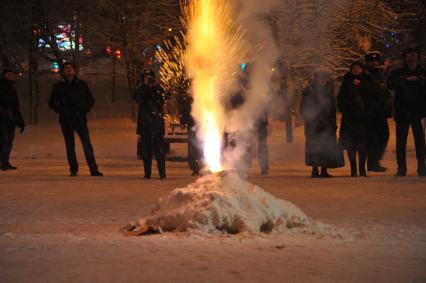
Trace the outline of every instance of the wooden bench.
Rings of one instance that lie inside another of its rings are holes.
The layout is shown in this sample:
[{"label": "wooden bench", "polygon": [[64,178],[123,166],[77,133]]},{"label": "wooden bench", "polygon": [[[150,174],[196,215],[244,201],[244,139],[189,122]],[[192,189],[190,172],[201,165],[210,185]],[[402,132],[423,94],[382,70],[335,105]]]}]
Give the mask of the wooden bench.
[{"label": "wooden bench", "polygon": [[170,153],[172,143],[187,143],[188,141],[188,136],[185,134],[168,134],[164,136],[164,145],[165,151],[166,153]]}]

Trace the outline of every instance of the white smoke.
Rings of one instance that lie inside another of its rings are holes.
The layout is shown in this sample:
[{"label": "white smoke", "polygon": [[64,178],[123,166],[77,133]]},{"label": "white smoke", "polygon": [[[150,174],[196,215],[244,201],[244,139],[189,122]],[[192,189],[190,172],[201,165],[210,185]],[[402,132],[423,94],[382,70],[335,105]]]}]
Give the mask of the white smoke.
[{"label": "white smoke", "polygon": [[229,113],[228,121],[226,131],[232,134],[235,142],[235,147],[225,153],[225,167],[233,169],[240,167],[242,161],[246,156],[252,147],[253,141],[255,137],[255,127],[258,120],[268,109],[272,96],[271,85],[272,69],[278,59],[280,54],[273,36],[270,24],[268,22],[268,16],[272,10],[280,5],[280,1],[274,0],[267,0],[263,1],[253,0],[244,0],[239,2],[234,6],[238,17],[238,21],[246,31],[246,39],[252,50],[253,59],[248,66],[250,82],[245,95],[245,101],[239,108],[234,110]]}]

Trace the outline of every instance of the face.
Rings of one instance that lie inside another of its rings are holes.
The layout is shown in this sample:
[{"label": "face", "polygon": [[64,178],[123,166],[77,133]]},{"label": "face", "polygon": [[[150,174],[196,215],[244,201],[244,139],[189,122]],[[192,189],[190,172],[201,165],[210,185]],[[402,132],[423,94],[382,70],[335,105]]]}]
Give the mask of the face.
[{"label": "face", "polygon": [[351,71],[351,73],[355,75],[359,75],[362,74],[363,70],[361,66],[360,65],[357,65],[353,66],[353,67]]},{"label": "face", "polygon": [[6,79],[12,81],[14,80],[14,74],[12,72],[8,72],[4,74],[4,79]]},{"label": "face", "polygon": [[410,52],[406,54],[405,61],[406,63],[411,65],[411,64],[415,65],[413,64],[418,64],[419,60],[418,54],[415,52]]},{"label": "face", "polygon": [[72,65],[65,65],[63,71],[62,75],[63,74],[66,77],[73,77],[75,75],[75,71]]}]

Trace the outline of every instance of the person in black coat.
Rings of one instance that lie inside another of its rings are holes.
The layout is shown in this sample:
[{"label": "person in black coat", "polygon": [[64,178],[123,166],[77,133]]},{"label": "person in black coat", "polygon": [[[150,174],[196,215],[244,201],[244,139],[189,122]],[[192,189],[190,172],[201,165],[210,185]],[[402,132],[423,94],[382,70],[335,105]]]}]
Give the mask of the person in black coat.
[{"label": "person in black coat", "polygon": [[268,127],[269,125],[267,112],[264,112],[256,122],[255,125],[257,141],[257,156],[262,175],[268,175],[270,167],[269,166],[269,153],[267,141],[268,133]]},{"label": "person in black coat", "polygon": [[98,169],[96,162],[92,145],[90,139],[89,130],[87,126],[87,115],[94,105],[95,101],[86,82],[76,77],[74,67],[72,63],[64,63],[61,69],[62,79],[53,85],[49,102],[49,107],[55,112],[59,114],[59,121],[65,141],[68,162],[70,167],[70,176],[75,177],[78,173],[78,164],[75,149],[75,141],[74,134],[77,133],[81,141],[86,159],[92,176],[104,176]]},{"label": "person in black coat", "polygon": [[370,79],[363,73],[363,66],[361,62],[354,62],[351,66],[349,71],[344,77],[337,99],[338,103],[338,107],[342,115],[339,139],[340,144],[347,150],[351,168],[351,176],[354,177],[358,176],[356,156],[358,152],[359,164],[359,175],[367,177],[365,165],[369,146],[370,125],[372,124],[371,89]]},{"label": "person in black coat", "polygon": [[137,123],[137,134],[142,137],[142,152],[144,167],[144,178],[149,179],[151,178],[151,169],[153,156],[156,156],[159,174],[161,179],[166,178],[164,139],[165,129],[163,108],[165,103],[164,91],[161,86],[156,83],[155,78],[155,73],[151,70],[145,70],[142,74],[142,82],[134,94],[134,99],[139,105]]},{"label": "person in black coat", "polygon": [[388,84],[389,88],[395,90],[395,109],[394,118],[396,122],[396,149],[398,169],[396,175],[401,177],[406,176],[407,167],[406,166],[406,146],[409,128],[411,127],[414,137],[417,161],[418,161],[417,172],[420,177],[426,177],[426,172],[425,157],[426,153],[425,144],[425,133],[421,122],[422,118],[426,117],[426,71],[419,65],[420,53],[417,49],[410,47],[404,51],[403,57],[404,61],[404,66],[391,72],[388,79]]},{"label": "person in black coat", "polygon": [[372,87],[371,94],[371,107],[373,107],[372,112],[374,116],[372,121],[369,142],[370,140],[370,146],[368,151],[367,166],[368,171],[381,172],[385,172],[386,168],[380,165],[380,161],[384,155],[389,138],[389,126],[386,118],[391,116],[391,113],[387,113],[387,108],[389,97],[389,92],[386,86],[386,81],[383,74],[379,68],[380,62],[380,53],[376,52],[370,52],[365,55],[366,66],[365,67],[365,73],[369,78]]},{"label": "person in black coat", "polygon": [[196,135],[196,126],[195,121],[191,113],[192,109],[193,99],[189,92],[189,87],[184,90],[178,95],[178,105],[181,124],[187,128],[188,136],[188,160],[189,166],[192,171],[192,175],[195,176],[199,175],[202,168],[202,151],[200,143]]},{"label": "person in black coat", "polygon": [[1,170],[5,171],[17,169],[17,167],[11,165],[9,160],[15,134],[15,128],[19,126],[21,134],[25,128],[25,123],[20,110],[19,98],[16,90],[13,84],[14,74],[10,69],[5,69],[2,73],[0,81],[0,154]]},{"label": "person in black coat", "polygon": [[[333,177],[327,173],[327,168],[336,168],[345,166],[342,151],[337,143],[336,132],[337,127],[336,120],[336,105],[333,87],[329,72],[325,70],[319,70],[314,72],[313,83],[303,90],[300,108],[300,112],[305,124],[305,164],[312,167],[312,172],[311,177],[315,178],[322,177],[324,178]],[[321,173],[318,171],[321,166]]]}]

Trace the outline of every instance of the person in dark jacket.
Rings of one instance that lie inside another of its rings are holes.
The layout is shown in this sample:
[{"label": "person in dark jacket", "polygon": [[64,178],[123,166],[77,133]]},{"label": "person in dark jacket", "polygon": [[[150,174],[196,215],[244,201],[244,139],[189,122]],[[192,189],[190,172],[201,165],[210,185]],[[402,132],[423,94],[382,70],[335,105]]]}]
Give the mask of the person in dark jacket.
[{"label": "person in dark jacket", "polygon": [[159,174],[161,179],[165,179],[166,176],[164,141],[165,127],[163,114],[163,109],[165,101],[164,90],[156,83],[155,74],[152,70],[147,69],[142,74],[142,82],[134,94],[134,99],[139,105],[137,123],[137,134],[142,137],[142,152],[144,167],[144,178],[149,179],[151,178],[152,157],[155,155],[157,162]]},{"label": "person in dark jacket", "polygon": [[1,165],[0,169],[4,171],[17,169],[17,167],[11,165],[9,160],[15,135],[15,128],[18,127],[21,133],[25,130],[25,123],[20,110],[19,98],[16,90],[13,84],[14,75],[11,69],[4,69],[0,80],[0,159]]},{"label": "person in dark jacket", "polygon": [[189,86],[187,89],[178,94],[178,105],[181,124],[187,128],[188,136],[188,160],[189,166],[192,171],[192,175],[195,176],[199,175],[202,168],[202,151],[200,143],[196,135],[196,126],[194,118],[191,114],[193,101],[193,98],[189,92]]},{"label": "person in dark jacket", "polygon": [[386,113],[389,97],[389,93],[386,86],[386,81],[381,71],[378,67],[380,66],[380,53],[376,52],[370,52],[365,55],[365,60],[366,64],[365,69],[365,74],[369,77],[372,89],[371,92],[371,107],[373,107],[372,112],[374,116],[372,121],[369,142],[370,140],[370,146],[368,151],[367,166],[368,171],[381,172],[386,171],[386,168],[380,165],[380,161],[384,155],[389,138],[389,126],[387,120],[387,116],[390,116],[390,113]]},{"label": "person in dark jacket", "polygon": [[89,130],[87,126],[87,115],[94,105],[95,101],[89,88],[86,82],[77,78],[73,64],[68,62],[63,64],[61,69],[62,79],[53,85],[49,102],[49,107],[55,112],[59,114],[59,121],[65,141],[68,162],[70,167],[70,176],[75,177],[78,173],[78,164],[75,149],[75,141],[74,134],[77,133],[81,141],[86,159],[90,170],[91,176],[104,176],[98,169],[96,162],[92,145],[90,139]]},{"label": "person in dark jacket", "polygon": [[[313,75],[313,83],[303,90],[300,108],[300,112],[305,124],[305,164],[312,167],[312,172],[311,177],[316,178],[320,177],[325,178],[333,177],[327,171],[328,168],[336,168],[345,166],[342,151],[337,143],[336,132],[337,127],[336,120],[336,105],[333,87],[333,84],[330,78],[330,73],[326,70],[317,70]],[[318,171],[321,166],[321,173]]]},{"label": "person in dark jacket", "polygon": [[425,133],[421,122],[422,118],[426,117],[426,71],[419,64],[420,56],[420,52],[415,48],[410,47],[405,50],[403,56],[404,62],[404,66],[391,72],[388,79],[388,84],[389,88],[395,90],[395,109],[394,118],[396,122],[396,149],[398,169],[396,175],[400,177],[406,176],[407,167],[406,164],[406,146],[409,128],[411,127],[414,137],[417,161],[418,161],[417,172],[420,177],[426,177],[426,172],[425,157],[426,153],[425,144]]},{"label": "person in dark jacket", "polygon": [[342,115],[339,139],[340,144],[347,150],[351,168],[351,177],[358,177],[356,157],[358,153],[359,163],[359,175],[367,177],[365,165],[367,157],[367,153],[369,146],[369,136],[370,126],[372,122],[371,104],[370,100],[372,96],[371,93],[371,86],[368,78],[363,71],[363,66],[361,62],[354,62],[351,66],[349,72],[345,75],[337,98],[338,102],[338,107]]},{"label": "person in dark jacket", "polygon": [[270,167],[269,166],[269,153],[267,141],[269,123],[268,122],[268,116],[266,112],[265,111],[257,121],[256,120],[255,126],[257,141],[257,156],[262,175],[268,175]]}]

